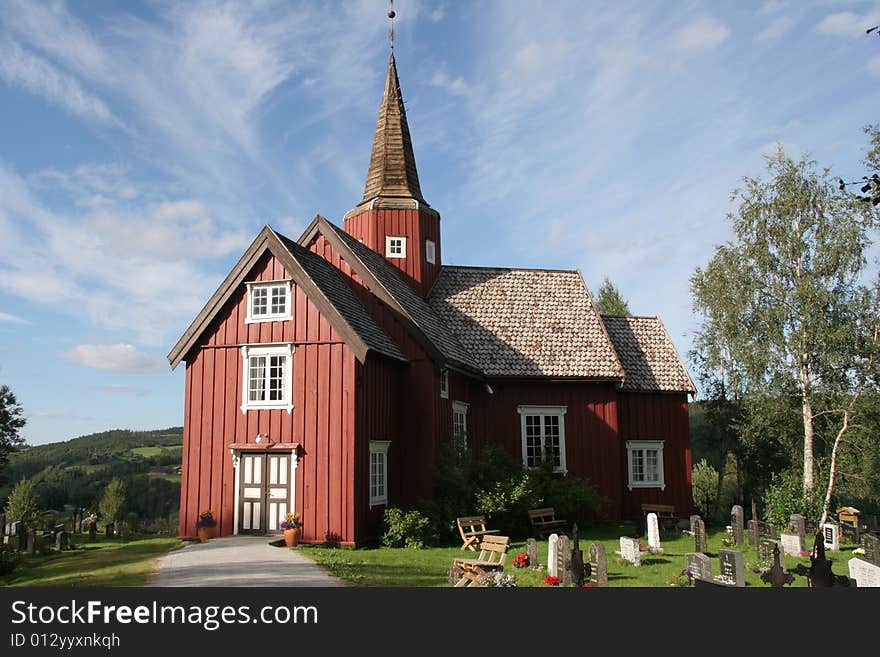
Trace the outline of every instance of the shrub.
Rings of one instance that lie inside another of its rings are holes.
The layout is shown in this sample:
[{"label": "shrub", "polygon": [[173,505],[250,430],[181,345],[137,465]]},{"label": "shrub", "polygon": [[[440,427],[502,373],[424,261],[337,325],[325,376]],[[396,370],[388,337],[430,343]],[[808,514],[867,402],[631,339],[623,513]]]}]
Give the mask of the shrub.
[{"label": "shrub", "polygon": [[803,515],[807,518],[816,520],[820,517],[822,504],[821,493],[815,491],[808,497],[804,496],[802,481],[799,475],[792,473],[784,473],[782,474],[774,474],[771,482],[764,494],[763,501],[765,508],[764,514],[765,520],[781,527],[785,527],[789,521],[791,514],[797,513]]},{"label": "shrub", "polygon": [[10,545],[0,544],[0,576],[7,575],[13,572],[17,566],[21,563],[21,554]]},{"label": "shrub", "polygon": [[708,517],[710,508],[714,506],[717,499],[717,491],[719,476],[718,471],[713,467],[707,463],[706,459],[702,459],[699,463],[693,466],[692,471],[692,492],[694,504],[700,508],[702,515]]},{"label": "shrub", "polygon": [[386,528],[382,538],[383,546],[388,547],[403,547],[417,549],[424,548],[429,536],[430,520],[416,509],[406,510],[396,507],[387,507],[384,513],[384,521]]},{"label": "shrub", "polygon": [[23,479],[13,488],[9,496],[5,512],[6,514],[7,522],[14,522],[21,521],[26,527],[37,528],[41,519],[40,502],[33,483],[27,479]]},{"label": "shrub", "polygon": [[106,524],[112,523],[117,523],[122,516],[126,500],[126,491],[124,483],[120,479],[116,478],[109,482],[105,488],[103,496],[99,504],[99,510],[103,519]]}]

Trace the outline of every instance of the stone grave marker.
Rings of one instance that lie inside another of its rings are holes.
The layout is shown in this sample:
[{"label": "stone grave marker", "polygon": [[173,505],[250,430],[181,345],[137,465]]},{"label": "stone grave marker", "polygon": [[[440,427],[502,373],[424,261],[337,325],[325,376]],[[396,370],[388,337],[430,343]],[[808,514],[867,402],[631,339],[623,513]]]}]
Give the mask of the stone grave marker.
[{"label": "stone grave marker", "polygon": [[70,541],[70,537],[67,531],[61,531],[56,534],[55,539],[55,546],[58,551],[64,551],[70,549],[69,545]]},{"label": "stone grave marker", "polygon": [[848,561],[850,579],[855,581],[858,588],[880,588],[880,566],[865,560],[858,558],[853,558]]},{"label": "stone grave marker", "polygon": [[606,554],[604,545],[600,543],[592,543],[589,550],[590,568],[590,582],[596,587],[607,587],[608,583]]},{"label": "stone grave marker", "polygon": [[719,549],[720,567],[720,572],[719,579],[725,583],[731,585],[738,587],[745,587],[745,565],[744,554],[740,551],[735,550]]},{"label": "stone grave marker", "polygon": [[784,553],[794,556],[801,556],[805,551],[805,546],[803,538],[795,534],[784,533],[783,532],[780,537],[780,543],[783,549]]},{"label": "stone grave marker", "polygon": [[748,525],[748,535],[749,545],[756,547],[758,546],[758,541],[757,520],[749,520]]},{"label": "stone grave marker", "polygon": [[29,556],[34,556],[36,553],[37,544],[37,539],[36,530],[32,529],[29,529],[27,535],[27,552]]},{"label": "stone grave marker", "polygon": [[550,534],[548,541],[547,575],[557,577],[558,575],[558,544],[559,536],[556,534]]},{"label": "stone grave marker", "polygon": [[579,546],[579,534],[577,524],[574,524],[572,529],[573,537],[570,561],[570,569],[572,573],[573,583],[580,588],[584,583],[584,570],[583,553]]},{"label": "stone grave marker", "polygon": [[787,572],[783,564],[782,556],[778,542],[767,539],[763,539],[769,544],[773,543],[772,558],[773,564],[769,571],[762,574],[760,579],[775,588],[780,588],[786,584],[791,584],[794,580],[794,576]]},{"label": "stone grave marker", "polygon": [[537,548],[537,540],[534,538],[528,538],[527,541],[527,551],[529,563],[532,567],[538,565]]},{"label": "stone grave marker", "polygon": [[794,533],[801,537],[802,542],[805,542],[806,528],[806,520],[804,516],[800,514],[791,514],[789,523],[794,530]]},{"label": "stone grave marker", "polygon": [[861,545],[865,552],[864,559],[876,565],[880,566],[880,537],[869,534],[864,534],[861,538]]},{"label": "stone grave marker", "polygon": [[737,546],[743,544],[744,540],[744,511],[741,505],[733,505],[731,512],[731,525],[733,532],[734,542]]},{"label": "stone grave marker", "polygon": [[659,527],[659,523],[657,514],[652,512],[647,515],[647,531],[649,551],[654,554],[659,554],[663,552],[661,545]]},{"label": "stone grave marker", "polygon": [[90,521],[88,529],[89,541],[94,543],[97,539],[97,525],[95,521]]},{"label": "stone grave marker", "polygon": [[569,545],[569,538],[564,535],[560,535],[558,539],[557,548],[557,556],[558,560],[557,575],[560,579],[563,586],[570,586],[572,582],[571,563],[571,553]]},{"label": "stone grave marker", "polygon": [[7,526],[6,521],[6,517],[4,513],[0,512],[0,528],[2,528],[4,537],[7,533],[6,528]]},{"label": "stone grave marker", "polygon": [[115,523],[110,522],[105,525],[105,538],[109,539],[113,538],[115,534]]},{"label": "stone grave marker", "polygon": [[822,527],[822,531],[824,547],[826,550],[839,551],[839,529],[837,525],[833,523],[825,523]]},{"label": "stone grave marker", "polygon": [[620,537],[619,541],[620,549],[619,553],[626,561],[635,566],[640,566],[641,558],[639,539],[636,539],[628,537]]},{"label": "stone grave marker", "polygon": [[698,552],[696,553],[687,553],[685,556],[685,564],[686,568],[690,573],[692,578],[697,579],[703,579],[712,580],[711,559],[703,553]]},{"label": "stone grave marker", "polygon": [[691,531],[694,537],[695,552],[699,553],[703,553],[707,551],[705,525],[702,519],[699,515],[692,515],[690,519],[691,523]]},{"label": "stone grave marker", "polygon": [[758,553],[760,561],[767,563],[772,563],[774,550],[779,549],[781,553],[782,551],[779,541],[767,538],[760,538],[758,546]]},{"label": "stone grave marker", "polygon": [[817,532],[814,541],[813,549],[810,557],[811,563],[808,572],[809,587],[830,587],[834,585],[835,576],[833,575],[831,562],[826,557],[825,553],[824,532]]}]

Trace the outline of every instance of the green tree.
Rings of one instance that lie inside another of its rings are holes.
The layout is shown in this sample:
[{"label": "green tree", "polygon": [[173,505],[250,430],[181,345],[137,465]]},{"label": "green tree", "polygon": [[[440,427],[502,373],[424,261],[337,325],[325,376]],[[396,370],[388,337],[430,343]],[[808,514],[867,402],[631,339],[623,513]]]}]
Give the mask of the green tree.
[{"label": "green tree", "polygon": [[[697,268],[690,281],[695,307],[705,318],[695,343],[706,361],[729,369],[720,380],[739,394],[783,400],[794,395],[799,401],[802,429],[802,486],[805,498],[813,495],[818,447],[829,446],[825,468],[828,484],[823,520],[827,515],[835,483],[838,451],[851,430],[860,395],[880,381],[877,368],[880,279],[866,285],[868,250],[878,222],[873,207],[834,185],[826,170],[817,173],[814,161],[792,160],[781,149],[767,161],[769,180],[745,177],[744,187],[735,191],[731,199],[738,202],[737,212],[729,216],[735,239],[717,247],[706,269]],[[817,423],[823,432],[817,437]]]},{"label": "green tree", "polygon": [[702,511],[704,516],[708,516],[712,507],[716,502],[718,498],[719,480],[719,474],[717,470],[707,463],[706,459],[702,459],[699,463],[693,466],[692,471],[692,493],[694,502]]},{"label": "green tree", "polygon": [[102,498],[99,503],[99,511],[105,523],[108,524],[112,522],[117,523],[122,517],[126,501],[126,491],[124,483],[121,479],[115,478],[106,485]]},{"label": "green tree", "polygon": [[13,488],[9,496],[5,510],[7,522],[23,522],[26,527],[34,528],[38,527],[41,516],[40,501],[33,483],[27,479],[23,479]]},{"label": "green tree", "polygon": [[599,289],[596,301],[600,312],[607,315],[628,316],[632,315],[626,302],[623,298],[619,291],[606,276]]},{"label": "green tree", "polygon": [[26,423],[21,405],[7,385],[1,385],[0,390],[0,475],[8,462],[9,454],[23,444],[24,440],[19,433]]}]

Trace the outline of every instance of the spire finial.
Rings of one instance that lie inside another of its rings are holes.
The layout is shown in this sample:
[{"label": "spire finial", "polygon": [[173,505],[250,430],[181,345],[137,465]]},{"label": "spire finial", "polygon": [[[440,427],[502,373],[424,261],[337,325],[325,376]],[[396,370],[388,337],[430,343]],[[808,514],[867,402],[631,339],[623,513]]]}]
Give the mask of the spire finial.
[{"label": "spire finial", "polygon": [[394,18],[396,17],[396,13],[394,10],[394,0],[390,0],[390,7],[387,15],[390,20],[390,28],[389,33],[390,45],[392,52],[394,48]]}]

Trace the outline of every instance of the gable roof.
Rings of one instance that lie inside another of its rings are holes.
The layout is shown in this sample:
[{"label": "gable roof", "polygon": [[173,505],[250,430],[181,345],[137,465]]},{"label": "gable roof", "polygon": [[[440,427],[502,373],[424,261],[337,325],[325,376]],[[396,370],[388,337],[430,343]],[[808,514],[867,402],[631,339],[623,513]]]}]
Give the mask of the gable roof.
[{"label": "gable roof", "polygon": [[487,375],[502,377],[564,377],[621,380],[625,374],[590,294],[579,271],[540,270],[444,266],[428,298],[431,306],[474,358]]},{"label": "gable roof", "polygon": [[626,374],[621,389],[639,391],[696,393],[695,387],[662,321],[657,317],[630,317],[601,315]]},{"label": "gable roof", "polygon": [[294,281],[301,286],[306,294],[354,352],[362,362],[370,350],[396,360],[407,361],[395,343],[379,326],[357,298],[354,292],[338,270],[322,258],[312,253],[295,242],[275,232],[267,224],[221,284],[169,353],[168,358],[173,370],[181,362],[242,283],[263,254],[268,250],[276,257]]},{"label": "gable roof", "polygon": [[406,327],[415,340],[440,364],[448,364],[482,375],[483,370],[434,310],[408,283],[397,268],[380,255],[319,214],[299,239],[301,246],[310,243],[318,233],[322,234],[340,255],[365,282],[373,293],[403,319]]}]

